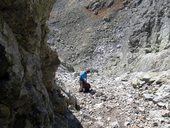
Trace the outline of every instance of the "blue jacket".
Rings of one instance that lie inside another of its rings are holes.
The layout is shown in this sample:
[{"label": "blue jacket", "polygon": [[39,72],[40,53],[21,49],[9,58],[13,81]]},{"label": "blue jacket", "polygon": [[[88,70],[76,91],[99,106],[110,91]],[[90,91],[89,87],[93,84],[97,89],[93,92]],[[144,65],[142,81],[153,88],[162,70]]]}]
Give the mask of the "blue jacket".
[{"label": "blue jacket", "polygon": [[81,71],[80,74],[80,80],[83,80],[81,81],[86,80],[87,80],[87,72],[85,71]]}]

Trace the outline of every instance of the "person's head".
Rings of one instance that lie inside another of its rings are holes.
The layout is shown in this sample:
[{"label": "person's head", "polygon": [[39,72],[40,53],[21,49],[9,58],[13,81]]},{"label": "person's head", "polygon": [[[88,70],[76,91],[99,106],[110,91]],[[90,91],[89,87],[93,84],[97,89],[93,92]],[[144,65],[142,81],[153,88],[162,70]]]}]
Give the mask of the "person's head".
[{"label": "person's head", "polygon": [[90,69],[87,69],[86,72],[89,73],[90,73]]}]

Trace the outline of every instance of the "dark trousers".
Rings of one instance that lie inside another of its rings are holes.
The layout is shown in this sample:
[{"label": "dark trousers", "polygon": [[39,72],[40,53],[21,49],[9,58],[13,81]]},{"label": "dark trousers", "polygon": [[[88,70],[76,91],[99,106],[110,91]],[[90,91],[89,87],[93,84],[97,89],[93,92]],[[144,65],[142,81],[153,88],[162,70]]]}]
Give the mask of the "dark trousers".
[{"label": "dark trousers", "polygon": [[79,82],[80,84],[79,92],[88,92],[91,86],[90,85],[90,84],[85,81],[80,80]]}]

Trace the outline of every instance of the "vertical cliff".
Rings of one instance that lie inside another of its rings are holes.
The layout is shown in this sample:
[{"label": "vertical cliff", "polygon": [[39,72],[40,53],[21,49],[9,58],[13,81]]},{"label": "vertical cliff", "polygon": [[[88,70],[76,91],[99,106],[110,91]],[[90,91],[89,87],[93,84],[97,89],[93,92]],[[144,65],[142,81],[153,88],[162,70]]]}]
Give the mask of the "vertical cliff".
[{"label": "vertical cliff", "polygon": [[46,36],[47,30],[46,23],[54,1],[52,0],[28,0],[1,0],[0,3],[0,69],[1,67],[0,76],[0,127],[3,128],[11,127],[16,128],[38,128],[42,127],[47,128],[56,127],[66,127],[69,121],[63,116],[67,109],[67,105],[63,97],[60,93],[60,90],[55,86],[54,79],[55,71],[60,62],[56,53],[47,47],[46,42]]}]

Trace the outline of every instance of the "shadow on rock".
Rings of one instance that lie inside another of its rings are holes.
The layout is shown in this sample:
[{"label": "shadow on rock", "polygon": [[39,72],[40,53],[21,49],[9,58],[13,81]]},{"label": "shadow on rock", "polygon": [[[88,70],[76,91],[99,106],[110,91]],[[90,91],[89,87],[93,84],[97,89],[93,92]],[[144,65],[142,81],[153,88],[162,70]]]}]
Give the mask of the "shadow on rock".
[{"label": "shadow on rock", "polygon": [[88,90],[90,91],[83,92],[86,93],[91,93],[89,94],[94,95],[96,92],[96,90],[92,89]]},{"label": "shadow on rock", "polygon": [[[64,115],[65,116],[57,114],[55,118],[55,122],[60,122],[61,124],[56,123],[55,125],[54,123],[54,128],[61,128],[61,126],[63,126],[67,128],[83,128],[83,127],[79,121],[73,114],[71,111],[67,110]],[[61,121],[62,118],[62,123]]]}]

